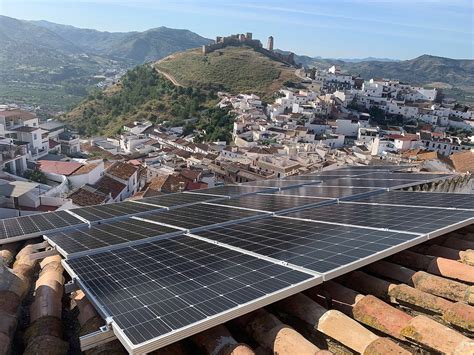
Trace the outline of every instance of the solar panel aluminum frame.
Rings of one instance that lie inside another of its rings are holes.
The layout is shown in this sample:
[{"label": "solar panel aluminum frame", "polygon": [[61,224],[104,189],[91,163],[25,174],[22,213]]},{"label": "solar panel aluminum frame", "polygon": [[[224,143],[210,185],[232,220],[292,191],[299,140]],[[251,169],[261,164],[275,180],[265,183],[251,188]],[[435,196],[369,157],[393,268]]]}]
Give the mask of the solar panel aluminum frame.
[{"label": "solar panel aluminum frame", "polygon": [[[146,237],[142,239],[135,240],[101,247],[82,251],[74,253],[68,253],[57,244],[50,239],[45,235],[43,237],[51,246],[67,260],[72,258],[95,254],[107,251],[110,251],[133,245],[133,246],[146,243],[157,241],[161,239],[171,238],[182,234],[188,231],[176,228],[178,227],[168,226],[172,228],[177,229],[177,231],[163,234],[151,237]],[[150,220],[146,222],[151,223]],[[154,224],[159,224],[155,222]]]},{"label": "solar panel aluminum frame", "polygon": [[98,312],[100,316],[104,319],[107,325],[111,324],[112,318],[107,312],[101,305],[100,303],[95,297],[82,282],[78,276],[69,265],[66,259],[62,259],[61,263],[65,271],[69,274],[71,278],[73,283],[77,285],[79,289],[83,291],[87,297],[88,300],[92,303],[94,307]]},{"label": "solar panel aluminum frame", "polygon": [[278,217],[309,222],[314,222],[333,225],[351,227],[368,229],[381,231],[385,231],[397,233],[401,233],[417,235],[423,235],[420,233],[407,231],[397,230],[386,228],[382,228],[374,227],[359,225],[333,222],[315,219],[304,218],[281,215],[282,216],[278,216]]},{"label": "solar panel aluminum frame", "polygon": [[[295,188],[302,187],[308,185],[313,185],[320,184],[323,182],[320,180],[287,180],[283,178],[281,179],[270,179],[272,180],[276,180],[294,182],[296,183],[293,185],[288,186],[272,187],[266,187],[269,189],[277,189],[274,192],[282,191]],[[262,187],[264,186],[254,185],[250,185],[250,183],[245,183],[246,185],[242,184],[241,186]],[[260,192],[256,192],[257,194],[266,193],[271,193],[272,191],[264,191]],[[241,194],[239,197],[242,196]]]},{"label": "solar panel aluminum frame", "polygon": [[[245,222],[268,217],[275,214],[272,212],[260,211],[254,210],[250,210],[251,211],[259,212],[260,214],[253,216],[246,217],[234,220],[231,220],[214,224],[188,229],[181,227],[156,221],[145,219],[147,218],[134,218],[137,216],[133,216],[132,218],[142,220],[149,223],[166,226],[172,228],[179,229],[183,232],[189,233],[202,231],[203,230],[211,229],[225,226],[233,224],[237,222]],[[217,205],[220,207],[227,208],[231,208],[230,206],[222,205]],[[238,209],[250,211],[249,210],[249,209],[240,208],[233,208]],[[201,203],[204,204],[204,202]]]},{"label": "solar panel aluminum frame", "polygon": [[[156,338],[150,340],[137,345],[132,344],[118,325],[110,317],[106,318],[107,324],[111,325],[113,332],[130,354],[145,354],[173,343],[226,322],[253,311],[291,296],[295,294],[316,286],[323,282],[322,277],[315,276],[298,284],[289,286],[273,293],[261,297],[229,310],[207,318],[206,320],[194,323]],[[87,294],[89,293],[83,290]]]},{"label": "solar panel aluminum frame", "polygon": [[217,245],[225,248],[236,251],[240,253],[255,257],[272,263],[290,268],[294,270],[313,275],[314,276],[322,276],[323,274],[317,272],[285,261],[254,252],[239,247],[233,246],[229,244],[220,242],[215,240],[209,239],[205,237],[190,233],[186,233],[187,236],[204,241],[208,243]]},{"label": "solar panel aluminum frame", "polygon": [[62,232],[66,231],[80,227],[85,227],[89,225],[86,223],[79,223],[81,224],[77,224],[59,228],[48,230],[42,230],[35,233],[23,234],[18,236],[10,237],[4,239],[0,239],[0,242],[3,244],[13,243],[14,242],[43,237],[45,233],[51,233]]},{"label": "solar panel aluminum frame", "polygon": [[[142,200],[136,200],[130,201],[136,203],[165,208],[169,210],[170,210],[178,208],[191,206],[199,203],[208,202],[212,202],[216,201],[229,199],[233,197],[227,196],[221,196],[219,197],[213,198],[208,200],[196,202],[189,202],[189,203],[172,206],[165,206],[147,202]],[[188,191],[184,191],[180,193],[175,193],[178,194],[192,194]],[[217,195],[213,195],[211,196],[215,196]]]},{"label": "solar panel aluminum frame", "polygon": [[[395,233],[406,234],[413,234],[414,238],[405,242],[388,248],[380,252],[376,252],[369,256],[336,268],[330,271],[321,273],[304,267],[260,254],[256,252],[252,252],[242,248],[233,246],[226,243],[219,242],[208,238],[187,233],[189,236],[195,238],[211,243],[249,255],[266,260],[270,262],[277,263],[301,272],[308,273],[316,276],[321,275],[324,282],[338,277],[347,273],[363,267],[369,264],[380,260],[407,249],[427,241],[430,235],[411,232],[394,231]],[[353,228],[379,230],[386,230],[379,228],[368,227],[360,226],[349,226]],[[306,222],[315,223],[328,223],[324,222],[309,220],[305,220]],[[282,216],[278,216],[278,218],[285,218],[303,220],[303,219]],[[453,230],[463,227],[455,227]],[[330,223],[330,224],[343,225],[341,224]],[[440,235],[448,232],[444,231]]]},{"label": "solar panel aluminum frame", "polygon": [[[293,207],[276,211],[272,211],[262,210],[244,207],[240,206],[226,205],[222,205],[218,203],[204,202],[202,203],[205,204],[212,205],[221,207],[225,207],[244,210],[259,212],[266,213],[270,215],[277,215],[281,213],[286,213],[303,210],[309,208],[331,204],[337,203],[337,199],[333,198],[320,198],[327,200],[322,202],[315,202],[310,204],[298,206]],[[265,195],[272,195],[270,194],[262,194]],[[286,196],[285,194],[281,196]],[[295,195],[291,197],[296,197]],[[261,194],[256,194],[259,195]]]},{"label": "solar panel aluminum frame", "polygon": [[[193,194],[208,195],[215,196],[218,198],[230,198],[228,199],[239,197],[256,194],[263,191],[255,191],[243,193],[242,194],[230,195],[209,194],[198,191],[206,190],[210,190],[218,187],[212,187],[214,188],[202,189],[187,191],[186,191],[182,193]],[[279,189],[280,188],[271,187],[244,185],[223,185],[224,187],[226,186],[247,187],[257,187],[262,189],[263,190],[268,190],[268,192],[274,191],[278,191]]]},{"label": "solar panel aluminum frame", "polygon": [[[90,221],[83,217],[82,218],[82,219],[87,220],[89,224],[93,226],[93,225],[100,224],[104,222],[108,222],[124,220],[133,216],[140,216],[145,215],[151,213],[156,213],[165,212],[169,210],[169,208],[167,207],[162,207],[154,206],[157,207],[155,210],[149,210],[141,212],[134,213],[111,217],[94,221]],[[93,206],[89,206],[92,207],[97,207],[101,205],[95,205]],[[74,210],[71,211],[74,213]],[[134,201],[129,201],[132,202]]]},{"label": "solar panel aluminum frame", "polygon": [[422,243],[428,240],[428,234],[422,234],[417,237],[413,239],[397,245],[391,247],[379,252],[377,252],[367,257],[352,262],[348,264],[344,265],[322,274],[324,282],[333,279],[360,268],[395,254]]},{"label": "solar panel aluminum frame", "polygon": [[[386,192],[389,190],[386,188],[373,188],[355,187],[355,189],[365,190],[369,190],[370,191],[359,193],[359,194],[343,196],[339,197],[322,197],[318,196],[296,195],[288,195],[284,193],[281,194],[281,196],[304,197],[309,198],[334,199],[338,201],[345,201],[353,199],[357,199]],[[315,188],[319,188],[323,189],[327,186],[322,186],[318,187]],[[263,193],[259,193],[259,195],[268,195],[270,194]],[[350,189],[352,187],[346,187]]]},{"label": "solar panel aluminum frame", "polygon": [[428,239],[433,239],[440,236],[451,232],[470,225],[474,223],[474,217],[471,218],[454,224],[453,224],[437,230],[427,234]]},{"label": "solar panel aluminum frame", "polygon": [[[398,190],[399,189],[416,186],[426,183],[425,181],[415,181],[411,180],[413,182],[409,183],[386,188],[386,191]],[[322,186],[334,187],[338,187],[341,185],[332,185],[328,183],[328,184]],[[346,187],[359,187],[357,186],[352,186],[354,185],[348,186],[343,185]],[[369,181],[373,181],[373,179],[368,179]],[[363,179],[358,179],[361,180],[365,180]],[[408,181],[410,181],[409,180],[405,180]]]}]

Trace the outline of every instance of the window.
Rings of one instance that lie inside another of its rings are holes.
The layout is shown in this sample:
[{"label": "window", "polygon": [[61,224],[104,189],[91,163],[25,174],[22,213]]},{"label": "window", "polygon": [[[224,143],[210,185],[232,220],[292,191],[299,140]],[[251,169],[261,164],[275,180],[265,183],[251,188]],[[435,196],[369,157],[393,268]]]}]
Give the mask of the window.
[{"label": "window", "polygon": [[37,140],[37,134],[33,134],[33,140]]}]

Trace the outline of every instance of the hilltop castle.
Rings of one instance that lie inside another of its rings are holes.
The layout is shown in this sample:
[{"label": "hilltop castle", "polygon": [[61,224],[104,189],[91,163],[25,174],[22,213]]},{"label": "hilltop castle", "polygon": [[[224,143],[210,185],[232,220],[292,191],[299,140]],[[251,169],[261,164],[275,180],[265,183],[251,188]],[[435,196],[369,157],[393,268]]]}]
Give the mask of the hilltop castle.
[{"label": "hilltop castle", "polygon": [[263,48],[263,46],[260,40],[254,39],[252,37],[252,33],[248,32],[244,34],[235,34],[228,36],[223,37],[221,36],[217,36],[215,42],[207,45],[202,45],[202,51],[204,55],[211,53],[216,50],[224,48],[228,46],[248,46],[266,55],[275,60],[283,62],[286,64],[295,65],[294,59],[294,55],[291,51],[288,55],[284,55],[273,50],[274,44],[274,39],[271,35],[268,39],[267,48]]}]

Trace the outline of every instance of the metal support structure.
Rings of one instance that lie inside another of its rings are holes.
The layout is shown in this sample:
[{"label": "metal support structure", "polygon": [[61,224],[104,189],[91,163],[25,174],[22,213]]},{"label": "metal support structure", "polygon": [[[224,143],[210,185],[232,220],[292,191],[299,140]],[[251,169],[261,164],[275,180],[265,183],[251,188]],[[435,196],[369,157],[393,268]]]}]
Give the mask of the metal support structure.
[{"label": "metal support structure", "polygon": [[111,327],[107,325],[100,327],[98,331],[79,337],[81,350],[84,351],[88,350],[117,339]]},{"label": "metal support structure", "polygon": [[40,252],[33,253],[28,256],[29,258],[29,260],[38,260],[43,259],[47,257],[58,255],[59,255],[58,251],[54,249],[49,249],[51,250],[47,250]]}]

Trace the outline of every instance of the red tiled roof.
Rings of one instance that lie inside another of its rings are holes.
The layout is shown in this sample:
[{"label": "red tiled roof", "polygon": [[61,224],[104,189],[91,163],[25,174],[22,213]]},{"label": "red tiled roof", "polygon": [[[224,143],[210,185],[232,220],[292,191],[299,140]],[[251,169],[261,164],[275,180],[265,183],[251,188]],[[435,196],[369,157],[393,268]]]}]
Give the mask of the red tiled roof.
[{"label": "red tiled roof", "polygon": [[108,195],[100,191],[92,191],[89,189],[83,187],[78,189],[69,195],[68,198],[70,198],[75,205],[80,206],[85,206],[98,205],[103,203],[108,199]]},{"label": "red tiled roof", "polygon": [[52,161],[40,160],[38,162],[40,170],[44,172],[58,174],[68,176],[73,174],[77,170],[82,167],[82,164],[75,162]]},{"label": "red tiled roof", "polygon": [[127,180],[137,172],[138,168],[130,164],[129,164],[122,162],[117,162],[111,166],[107,171],[107,174],[109,174],[113,176],[123,180]]},{"label": "red tiled roof", "polygon": [[469,172],[474,172],[474,152],[469,151],[466,151],[462,152],[458,152],[451,155],[448,159],[448,163],[453,167],[456,172],[464,173]]},{"label": "red tiled roof", "polygon": [[192,181],[197,180],[201,174],[202,172],[203,171],[192,169],[183,169],[180,173],[182,176]]},{"label": "red tiled roof", "polygon": [[94,186],[101,192],[106,194],[110,193],[113,198],[115,199],[126,187],[126,185],[108,176],[103,176]]},{"label": "red tiled roof", "polygon": [[0,116],[6,117],[7,118],[9,117],[20,116],[21,119],[26,120],[32,119],[36,117],[34,114],[26,111],[18,110],[8,110],[4,111],[0,111]]},{"label": "red tiled roof", "polygon": [[208,187],[208,184],[203,182],[188,182],[188,184],[186,186],[186,190],[194,190],[203,189]]},{"label": "red tiled roof", "polygon": [[140,166],[142,164],[139,160],[135,159],[131,159],[133,160],[129,160],[127,163],[132,165],[135,166]]},{"label": "red tiled roof", "polygon": [[55,141],[51,139],[49,139],[49,149],[52,149],[59,145],[60,145],[60,143]]},{"label": "red tiled roof", "polygon": [[71,174],[72,175],[78,175],[87,174],[95,169],[99,164],[100,163],[89,163],[91,164],[87,164],[83,165],[78,169]]}]

